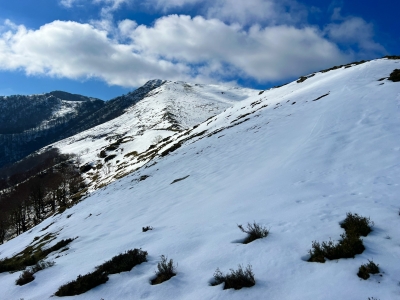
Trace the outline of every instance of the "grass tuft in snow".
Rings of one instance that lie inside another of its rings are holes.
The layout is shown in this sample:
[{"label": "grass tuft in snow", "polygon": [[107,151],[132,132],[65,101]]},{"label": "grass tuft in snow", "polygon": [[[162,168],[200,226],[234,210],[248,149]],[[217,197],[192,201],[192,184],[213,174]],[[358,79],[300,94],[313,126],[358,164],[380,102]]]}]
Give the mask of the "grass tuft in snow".
[{"label": "grass tuft in snow", "polygon": [[168,262],[168,260],[166,256],[162,255],[161,257],[161,261],[158,263],[157,267],[156,276],[155,278],[151,280],[151,284],[154,285],[159,284],[170,279],[171,278],[176,275],[176,266],[174,266],[173,261],[171,258]]},{"label": "grass tuft in snow", "polygon": [[245,270],[240,264],[237,270],[230,269],[230,274],[225,275],[217,268],[214,274],[214,282],[211,283],[212,286],[215,286],[224,283],[223,289],[228,289],[232,288],[238,290],[244,287],[251,287],[255,285],[255,279],[254,274],[252,270],[252,266],[248,265]]},{"label": "grass tuft in snow", "polygon": [[309,262],[317,262],[324,263],[326,258],[330,260],[344,258],[354,258],[355,255],[360,254],[365,250],[363,243],[359,236],[367,236],[372,230],[373,222],[368,218],[360,216],[357,214],[347,213],[346,218],[341,224],[341,228],[345,229],[346,233],[341,235],[341,240],[335,243],[331,240],[327,242],[320,243],[316,241],[312,241],[312,249],[308,251],[310,255]]},{"label": "grass tuft in snow", "polygon": [[249,223],[247,225],[247,229],[243,228],[243,226],[242,225],[238,225],[239,229],[243,232],[248,234],[248,237],[242,243],[247,244],[257,239],[264,238],[269,234],[269,230],[261,225],[256,223],[257,222],[253,222],[253,224]]},{"label": "grass tuft in snow", "polygon": [[57,296],[69,296],[78,295],[84,293],[97,286],[105,283],[109,280],[108,275],[123,272],[129,271],[135,266],[143,262],[147,261],[147,252],[140,249],[134,249],[118,255],[113,257],[111,260],[107,261],[101,265],[96,267],[95,271],[82,276],[80,274],[76,280],[70,282],[60,287],[55,294]]},{"label": "grass tuft in snow", "polygon": [[368,259],[368,263],[361,265],[357,274],[358,276],[359,277],[365,280],[369,278],[371,276],[368,274],[377,274],[380,272],[379,269],[379,265],[375,264],[373,261],[369,260]]}]

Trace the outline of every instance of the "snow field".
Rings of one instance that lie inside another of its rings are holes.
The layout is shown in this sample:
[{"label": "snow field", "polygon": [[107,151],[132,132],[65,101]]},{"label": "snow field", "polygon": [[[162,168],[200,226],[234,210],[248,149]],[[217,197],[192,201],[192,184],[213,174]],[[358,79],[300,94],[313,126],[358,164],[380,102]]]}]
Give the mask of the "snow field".
[{"label": "snow field", "polygon": [[[107,283],[72,299],[333,299],[397,299],[400,295],[400,272],[399,191],[400,120],[399,116],[400,84],[386,81],[381,85],[377,80],[388,75],[398,66],[397,61],[375,60],[355,67],[318,74],[302,83],[293,83],[244,100],[197,128],[192,132],[213,131],[250,119],[211,136],[190,141],[164,158],[156,158],[157,164],[133,173],[95,192],[82,202],[61,214],[48,219],[28,232],[0,246],[0,258],[8,257],[26,247],[36,236],[59,231],[58,240],[79,236],[58,259],[52,254],[48,259],[56,261],[55,266],[37,273],[35,281],[21,287],[14,284],[20,273],[0,273],[0,285],[3,299],[47,299],[63,284],[93,270],[95,266],[126,250],[138,248],[148,251],[149,260],[128,272],[112,275]],[[348,211],[372,218],[375,224],[372,232],[363,239],[366,250],[352,259],[342,259],[321,264],[306,262],[312,241],[338,240],[344,231],[339,225]],[[239,290],[223,290],[221,286],[210,287],[209,283],[217,266],[225,273],[239,265],[252,264],[256,280],[256,286]],[[149,285],[161,254],[178,262],[177,276],[159,285]],[[255,221],[271,229],[269,236],[245,245],[237,242],[246,236],[236,226]],[[358,268],[370,259],[379,265],[383,276],[375,275],[365,281],[357,277]],[[140,228],[153,225],[154,230],[143,233]],[[142,175],[150,175],[145,181],[136,181]],[[187,179],[171,184],[174,180],[188,175]],[[54,221],[46,231],[39,231]],[[328,96],[311,101],[329,92]],[[252,113],[238,120],[239,116]]]}]

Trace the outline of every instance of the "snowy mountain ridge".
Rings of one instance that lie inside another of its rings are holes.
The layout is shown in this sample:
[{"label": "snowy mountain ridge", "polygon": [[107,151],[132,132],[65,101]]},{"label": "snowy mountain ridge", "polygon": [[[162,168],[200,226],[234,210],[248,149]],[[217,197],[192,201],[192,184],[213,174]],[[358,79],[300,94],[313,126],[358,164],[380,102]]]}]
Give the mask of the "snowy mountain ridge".
[{"label": "snowy mountain ridge", "polygon": [[4,97],[0,97],[0,167],[18,160],[48,144],[66,133],[70,124],[79,120],[99,109],[105,103],[101,100],[59,91],[55,91],[49,93],[37,95],[16,95]]},{"label": "snowy mountain ridge", "polygon": [[139,168],[149,161],[150,157],[141,156],[151,145],[198,124],[232,106],[237,102],[260,93],[256,90],[234,87],[227,87],[216,85],[191,84],[183,82],[164,81],[162,85],[146,94],[145,98],[126,109],[124,114],[107,122],[87,130],[71,137],[55,143],[49,146],[58,148],[61,152],[79,154],[83,164],[93,169],[87,173],[89,182],[93,182],[92,189],[122,177],[133,170]]},{"label": "snowy mountain ridge", "polygon": [[165,83],[163,80],[150,80],[143,86],[127,94],[117,97],[106,102],[98,99],[60,91],[55,91],[45,94],[24,96],[19,95],[0,97],[0,106],[2,114],[0,116],[0,167],[6,164],[14,162],[45,146],[116,118],[123,114],[126,109],[146,97],[147,93]]},{"label": "snowy mountain ridge", "polygon": [[[34,281],[22,286],[14,285],[21,273],[0,273],[0,285],[4,299],[51,299],[60,286],[94,270],[98,266],[118,254],[133,248],[141,248],[149,253],[147,261],[126,272],[110,275],[107,282],[72,298],[77,299],[339,299],[397,299],[400,294],[398,262],[400,258],[399,208],[400,102],[400,83],[387,80],[392,70],[400,68],[400,60],[379,59],[347,68],[343,67],[324,73],[319,72],[299,82],[292,82],[282,87],[258,93],[229,107],[217,108],[223,112],[199,124],[174,134],[168,128],[176,123],[158,112],[157,117],[152,117],[151,106],[142,109],[140,116],[146,119],[146,140],[123,151],[137,151],[126,164],[136,164],[141,156],[145,165],[93,192],[83,201],[62,213],[49,218],[29,231],[0,246],[0,258],[11,257],[50,234],[54,237],[44,247],[51,247],[63,239],[76,238],[64,249],[48,254],[46,260],[56,262],[52,266],[36,273]],[[373,231],[363,239],[365,251],[349,259],[328,260],[324,263],[308,262],[312,241],[339,240],[343,230],[340,225],[349,211],[368,217],[374,222]],[[237,268],[238,264],[253,266],[256,284],[250,288],[223,290],[222,285],[209,286],[217,267],[224,272]],[[178,263],[176,276],[158,286],[149,284],[162,254]],[[245,236],[236,225],[255,221],[269,228],[270,235],[246,245],[240,243]],[[89,132],[60,146],[63,151],[79,151],[92,142],[96,151],[109,147],[102,138],[90,140]],[[363,281],[357,275],[358,268],[369,260],[379,263],[380,272]],[[110,123],[108,136],[113,137],[112,126],[125,137],[133,133],[139,139],[140,124],[135,122],[135,132],[129,132],[131,127]],[[168,131],[164,139],[148,148],[148,141],[157,133]],[[160,109],[162,100],[155,94],[147,99]],[[97,153],[82,154],[82,160],[89,162]],[[133,108],[124,114],[126,122],[132,122]],[[192,124],[183,117],[175,124]],[[143,226],[152,226],[153,230],[142,232]],[[116,149],[126,146],[123,139]],[[178,83],[180,91],[186,88]]]}]

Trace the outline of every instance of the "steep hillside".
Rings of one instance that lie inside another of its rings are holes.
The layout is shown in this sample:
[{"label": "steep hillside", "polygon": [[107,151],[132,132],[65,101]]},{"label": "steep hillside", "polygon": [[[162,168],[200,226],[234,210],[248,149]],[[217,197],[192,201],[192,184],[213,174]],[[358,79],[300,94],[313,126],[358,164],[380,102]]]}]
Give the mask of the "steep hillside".
[{"label": "steep hillside", "polygon": [[[14,285],[22,272],[0,273],[0,286],[4,299],[50,299],[59,287],[89,272],[118,254],[138,247],[148,252],[147,260],[129,271],[111,275],[100,285],[72,299],[369,299],[397,299],[400,295],[400,269],[399,194],[400,116],[400,83],[388,80],[389,75],[400,66],[400,60],[381,59],[308,76],[279,88],[269,90],[240,102],[202,124],[176,134],[145,151],[143,155],[151,153],[152,161],[136,171],[94,192],[83,201],[62,213],[48,219],[28,232],[0,246],[0,258],[12,257],[31,245],[30,250],[42,247],[47,260],[56,264],[34,274],[35,280],[23,286]],[[371,233],[362,238],[365,250],[349,259],[327,259],[326,263],[309,262],[312,241],[337,241],[344,232],[340,225],[348,212],[371,218],[374,223]],[[223,290],[223,285],[210,286],[217,267],[225,273],[239,265],[252,265],[256,283],[250,288]],[[177,275],[158,285],[150,285],[162,254],[177,263]],[[236,225],[254,221],[269,229],[269,236],[246,244],[241,243],[246,236]],[[360,266],[369,260],[379,264],[379,273],[363,281],[357,275]],[[62,240],[74,238],[66,247],[49,248]],[[155,129],[170,125],[160,117],[161,123],[155,122]],[[153,230],[143,231],[144,226],[151,226]],[[120,125],[116,130],[130,130]],[[97,142],[87,139],[87,145]]]},{"label": "steep hillside", "polygon": [[162,85],[146,94],[146,97],[129,108],[120,116],[100,125],[58,142],[49,147],[59,148],[63,153],[74,153],[79,155],[83,169],[87,171],[86,175],[93,188],[103,185],[121,177],[143,165],[154,156],[146,151],[150,150],[154,155],[155,145],[163,139],[167,140],[171,136],[202,122],[220,113],[237,102],[259,93],[259,91],[250,89],[212,85],[191,84],[183,82],[174,82],[164,81]]},{"label": "steep hillside", "polygon": [[26,96],[19,95],[0,97],[0,167],[6,164],[14,162],[45,146],[83,131],[113,119],[123,114],[126,109],[146,97],[147,93],[163,84],[163,80],[151,80],[141,87],[125,95],[120,96],[105,102],[101,100],[60,91],[54,91],[46,94]]},{"label": "steep hillside", "polygon": [[24,95],[0,96],[0,107],[1,111],[0,118],[0,134],[17,134],[29,130],[36,130],[40,127],[52,127],[77,114],[79,110],[86,110],[92,112],[104,104],[102,100],[59,91],[54,91],[46,94],[25,96]]},{"label": "steep hillside", "polygon": [[104,106],[94,112],[86,117],[76,121],[69,127],[67,132],[62,138],[68,137],[76,134],[93,127],[111,120],[120,116],[125,113],[126,109],[134,105],[138,102],[146,97],[148,93],[164,84],[165,81],[156,79],[158,80],[151,80],[141,87],[125,95],[120,96],[112,99],[106,102]]},{"label": "steep hillside", "polygon": [[102,100],[82,96],[59,91],[55,91],[46,94],[26,96],[20,95],[0,97],[0,166],[14,162],[20,159],[34,151],[60,138],[68,129],[70,125],[80,119],[83,119],[99,109],[105,104]]}]

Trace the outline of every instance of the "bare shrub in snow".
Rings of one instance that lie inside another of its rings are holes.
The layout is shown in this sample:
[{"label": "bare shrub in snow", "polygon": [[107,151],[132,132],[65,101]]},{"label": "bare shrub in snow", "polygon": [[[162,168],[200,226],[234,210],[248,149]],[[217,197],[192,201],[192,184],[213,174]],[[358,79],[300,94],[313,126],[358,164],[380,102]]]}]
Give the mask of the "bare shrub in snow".
[{"label": "bare shrub in snow", "polygon": [[368,274],[377,274],[380,272],[379,269],[379,265],[375,264],[373,261],[369,260],[368,259],[368,263],[361,265],[357,274],[358,276],[359,277],[365,280],[369,278],[371,276]]},{"label": "bare shrub in snow", "polygon": [[21,273],[20,277],[15,281],[16,285],[20,285],[21,286],[33,281],[35,278],[33,274],[35,273],[30,270],[25,270]]},{"label": "bare shrub in snow", "polygon": [[153,227],[151,226],[145,226],[147,227],[142,227],[142,232],[146,232],[150,230],[153,230]]},{"label": "bare shrub in snow", "polygon": [[162,255],[161,257],[161,261],[157,264],[156,278],[155,278],[151,280],[151,284],[154,285],[159,284],[170,279],[171,278],[176,275],[176,266],[174,266],[173,261],[171,258],[168,262],[168,260],[166,256]]},{"label": "bare shrub in snow", "polygon": [[228,289],[233,288],[236,290],[238,290],[244,287],[251,287],[255,285],[255,277],[251,265],[248,265],[245,270],[240,264],[237,270],[230,269],[230,274],[225,275],[217,268],[214,274],[214,282],[210,284],[214,286],[224,283],[224,289]]},{"label": "bare shrub in snow", "polygon": [[244,240],[243,244],[247,244],[257,239],[264,238],[269,234],[269,230],[265,227],[255,222],[252,223],[254,224],[249,223],[247,224],[247,228],[245,229],[242,225],[238,225],[239,229],[244,232],[248,234],[248,237]]},{"label": "bare shrub in snow", "polygon": [[135,266],[143,262],[147,261],[147,252],[140,249],[133,249],[115,256],[110,260],[97,267],[95,271],[82,276],[80,274],[76,280],[70,282],[60,287],[55,294],[57,296],[70,296],[82,294],[99,285],[106,283],[109,279],[108,275],[123,272],[129,271]]},{"label": "bare shrub in snow", "polygon": [[341,227],[345,230],[347,234],[354,234],[358,236],[367,236],[372,230],[374,223],[368,218],[360,216],[357,214],[347,213],[346,215],[346,219],[341,223]]},{"label": "bare shrub in snow", "polygon": [[345,229],[345,234],[341,234],[341,239],[337,242],[329,241],[320,243],[315,241],[312,242],[312,249],[308,251],[310,255],[309,262],[317,262],[324,263],[326,258],[331,260],[343,258],[354,258],[355,255],[360,254],[365,250],[363,243],[359,236],[367,236],[372,230],[373,222],[368,218],[360,216],[357,214],[347,213],[346,218],[341,224],[341,228]]},{"label": "bare shrub in snow", "polygon": [[151,142],[152,145],[155,145],[159,143],[163,140],[163,137],[160,135],[158,135],[154,137]]},{"label": "bare shrub in snow", "polygon": [[395,69],[390,75],[388,79],[394,82],[400,82],[400,69]]}]

